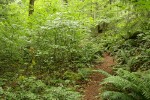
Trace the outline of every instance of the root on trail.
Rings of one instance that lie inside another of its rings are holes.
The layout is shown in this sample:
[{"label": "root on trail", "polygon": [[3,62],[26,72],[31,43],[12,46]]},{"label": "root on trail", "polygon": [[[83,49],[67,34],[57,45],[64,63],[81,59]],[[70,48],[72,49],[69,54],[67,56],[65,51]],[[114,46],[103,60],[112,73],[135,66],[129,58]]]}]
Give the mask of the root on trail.
[{"label": "root on trail", "polygon": [[[99,73],[96,72],[91,75],[90,76],[90,80],[86,85],[84,88],[84,95],[83,100],[100,100],[100,98],[95,97],[98,96],[100,92],[99,90],[100,88],[100,83],[105,77],[105,76]],[[111,66],[115,64],[114,60],[112,59],[114,58],[109,55],[105,53],[104,55],[103,53],[104,59],[102,63],[102,64],[95,66],[95,70],[101,69],[111,74],[112,74],[112,68]]]}]

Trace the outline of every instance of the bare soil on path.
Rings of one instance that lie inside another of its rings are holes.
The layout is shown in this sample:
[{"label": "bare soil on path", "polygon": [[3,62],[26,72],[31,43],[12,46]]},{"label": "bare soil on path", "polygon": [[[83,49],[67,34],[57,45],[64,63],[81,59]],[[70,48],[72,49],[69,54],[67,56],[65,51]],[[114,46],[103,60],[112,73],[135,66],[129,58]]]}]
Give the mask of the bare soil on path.
[{"label": "bare soil on path", "polygon": [[[90,78],[90,79],[86,85],[84,87],[84,95],[83,100],[102,100],[99,98],[96,97],[98,96],[100,92],[99,90],[101,86],[100,87],[100,83],[105,77],[105,76],[99,73],[95,72],[96,73],[91,74],[89,78]],[[112,67],[115,63],[113,59],[114,58],[110,56],[110,55],[106,53],[102,55],[104,56],[104,58],[103,62],[99,65],[95,66],[94,70],[95,69],[96,70],[101,69],[111,74],[112,74],[112,69],[111,65]]]}]

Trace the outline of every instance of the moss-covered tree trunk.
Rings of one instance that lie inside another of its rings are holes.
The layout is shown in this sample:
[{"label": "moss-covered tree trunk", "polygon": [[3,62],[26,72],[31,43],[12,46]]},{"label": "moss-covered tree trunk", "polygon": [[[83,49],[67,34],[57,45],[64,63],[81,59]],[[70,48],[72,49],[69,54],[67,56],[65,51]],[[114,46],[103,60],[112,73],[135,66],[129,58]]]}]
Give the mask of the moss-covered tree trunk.
[{"label": "moss-covered tree trunk", "polygon": [[34,4],[35,0],[30,0],[29,5],[29,16],[33,14],[34,10]]}]

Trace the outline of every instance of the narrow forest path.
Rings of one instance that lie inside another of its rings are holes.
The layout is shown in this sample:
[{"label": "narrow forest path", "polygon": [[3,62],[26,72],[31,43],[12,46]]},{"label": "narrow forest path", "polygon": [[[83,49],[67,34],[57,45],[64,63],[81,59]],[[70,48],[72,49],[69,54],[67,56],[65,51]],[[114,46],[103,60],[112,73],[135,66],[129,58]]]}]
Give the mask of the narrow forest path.
[{"label": "narrow forest path", "polygon": [[[94,73],[92,74],[91,74],[89,78],[90,78],[89,82],[85,85],[84,90],[84,95],[83,100],[99,100],[101,99],[96,97],[99,95],[100,91],[99,92],[100,87],[100,83],[105,77],[105,76],[99,73]],[[111,66],[115,64],[114,59],[113,61],[113,56],[112,58],[109,54],[105,53],[104,55],[103,53],[104,58],[103,62],[99,65],[95,66],[95,70],[101,69],[111,74],[112,74],[112,68]]]}]

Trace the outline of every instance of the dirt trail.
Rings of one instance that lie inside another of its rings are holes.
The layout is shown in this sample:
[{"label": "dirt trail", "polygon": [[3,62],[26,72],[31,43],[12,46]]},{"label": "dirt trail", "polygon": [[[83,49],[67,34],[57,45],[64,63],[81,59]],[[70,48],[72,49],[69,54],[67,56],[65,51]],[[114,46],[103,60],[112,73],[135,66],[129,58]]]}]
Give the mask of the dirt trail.
[{"label": "dirt trail", "polygon": [[[100,92],[99,90],[100,86],[101,85],[99,85],[101,81],[105,78],[105,76],[99,73],[94,73],[90,76],[90,80],[86,85],[84,91],[85,91],[84,94],[83,100],[100,100],[100,98],[96,98],[96,96],[98,96]],[[114,58],[105,53],[104,55],[103,53],[104,58],[104,62],[103,60],[102,64],[95,66],[95,70],[97,69],[101,69],[111,74],[112,72],[112,68],[111,66],[115,64],[114,60],[112,59]]]}]

